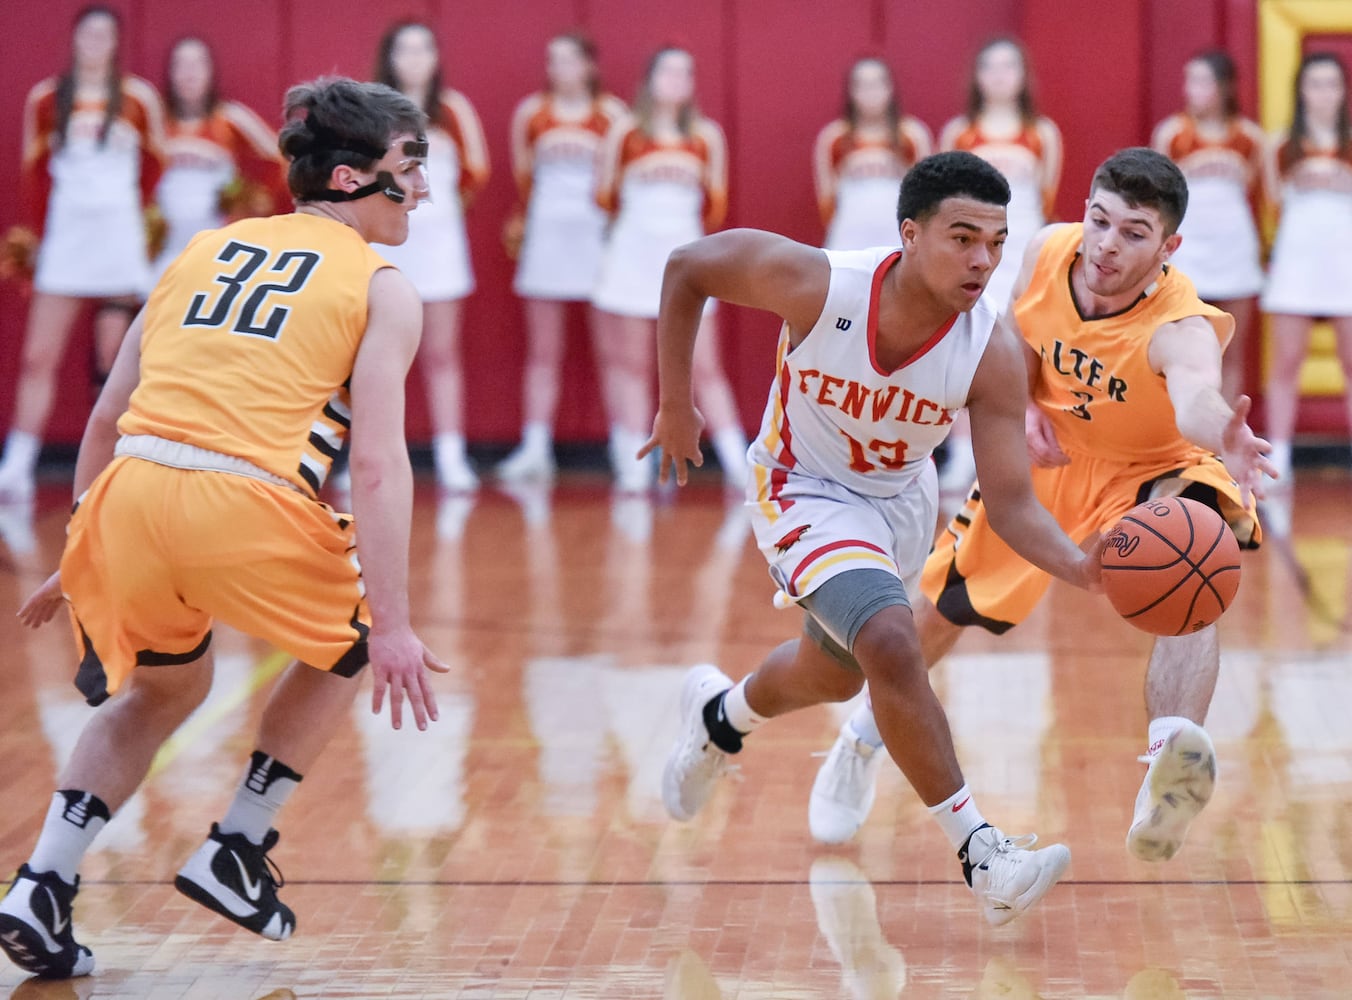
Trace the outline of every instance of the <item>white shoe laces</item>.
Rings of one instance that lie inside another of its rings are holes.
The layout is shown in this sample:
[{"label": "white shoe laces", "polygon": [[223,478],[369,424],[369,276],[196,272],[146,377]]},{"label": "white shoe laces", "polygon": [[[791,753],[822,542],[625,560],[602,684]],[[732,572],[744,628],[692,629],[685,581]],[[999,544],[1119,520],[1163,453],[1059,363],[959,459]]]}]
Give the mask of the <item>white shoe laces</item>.
[{"label": "white shoe laces", "polygon": [[985,869],[987,876],[986,885],[982,894],[990,901],[1008,903],[1005,895],[1010,883],[1019,871],[1019,863],[1011,856],[1017,852],[1028,852],[1038,841],[1037,835],[1032,833],[1014,838],[1004,837],[991,846],[980,860],[973,863],[973,869]]}]

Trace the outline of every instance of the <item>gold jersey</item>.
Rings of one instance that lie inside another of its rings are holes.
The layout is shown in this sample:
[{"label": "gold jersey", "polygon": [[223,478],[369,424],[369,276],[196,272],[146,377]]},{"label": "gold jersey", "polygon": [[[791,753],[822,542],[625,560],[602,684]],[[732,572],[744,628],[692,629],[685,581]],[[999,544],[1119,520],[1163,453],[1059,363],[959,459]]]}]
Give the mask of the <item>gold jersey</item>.
[{"label": "gold jersey", "polygon": [[117,427],[123,435],[152,435],[238,457],[293,483],[309,495],[316,495],[351,423],[349,382],[368,319],[368,292],[372,274],[389,265],[351,228],[328,218],[298,213],[243,221],[197,235],[164,274],[147,302],[142,333],[139,382]]}]

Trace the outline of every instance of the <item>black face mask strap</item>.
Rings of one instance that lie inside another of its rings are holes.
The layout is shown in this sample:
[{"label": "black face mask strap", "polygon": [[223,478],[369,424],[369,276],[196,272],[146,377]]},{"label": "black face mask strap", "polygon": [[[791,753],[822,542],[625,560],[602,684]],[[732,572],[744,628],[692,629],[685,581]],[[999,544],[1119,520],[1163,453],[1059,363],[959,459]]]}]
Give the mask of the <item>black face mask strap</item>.
[{"label": "black face mask strap", "polygon": [[380,171],[373,182],[349,192],[332,189],[314,193],[304,200],[311,201],[338,202],[355,201],[378,193],[384,195],[392,201],[401,204],[406,200],[406,196],[389,171]]},{"label": "black face mask strap", "polygon": [[[379,171],[374,181],[350,192],[330,189],[315,193],[304,199],[309,201],[342,202],[358,200],[377,193],[382,194],[397,204],[402,204],[407,198],[390,171]],[[332,137],[335,143],[331,145],[326,143],[326,147],[354,152],[378,160],[384,157],[387,150],[378,150],[359,141],[342,139],[325,129],[311,125],[311,130],[319,140],[321,131],[325,137]],[[403,152],[408,157],[426,160],[429,150],[429,143],[425,139],[414,141],[406,141],[403,145]]]}]

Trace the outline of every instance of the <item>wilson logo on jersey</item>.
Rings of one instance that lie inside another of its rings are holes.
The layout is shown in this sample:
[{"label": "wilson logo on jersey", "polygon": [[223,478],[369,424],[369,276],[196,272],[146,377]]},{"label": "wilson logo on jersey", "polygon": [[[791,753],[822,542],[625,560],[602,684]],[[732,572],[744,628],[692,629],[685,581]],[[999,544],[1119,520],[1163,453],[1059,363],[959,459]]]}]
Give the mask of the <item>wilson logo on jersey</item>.
[{"label": "wilson logo on jersey", "polygon": [[836,324],[836,329],[843,331],[847,331],[852,325],[852,320],[844,317],[837,317]]},{"label": "wilson logo on jersey", "polygon": [[788,532],[780,539],[775,544],[776,549],[779,554],[783,554],[799,541],[800,541],[812,525],[808,524],[796,528]]}]

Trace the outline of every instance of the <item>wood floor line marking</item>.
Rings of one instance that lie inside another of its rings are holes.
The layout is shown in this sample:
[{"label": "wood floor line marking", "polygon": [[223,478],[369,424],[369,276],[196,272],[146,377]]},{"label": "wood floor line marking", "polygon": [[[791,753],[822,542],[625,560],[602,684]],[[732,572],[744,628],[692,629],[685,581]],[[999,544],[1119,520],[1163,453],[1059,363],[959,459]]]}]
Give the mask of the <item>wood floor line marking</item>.
[{"label": "wood floor line marking", "polygon": [[148,778],[157,775],[205,732],[248,700],[256,691],[282,671],[291,661],[292,657],[283,652],[275,650],[258,660],[239,683],[213,700],[175,732],[161,747],[155,757],[148,774]]}]

